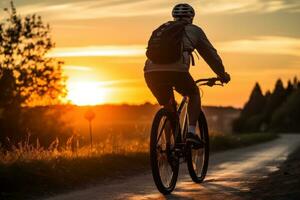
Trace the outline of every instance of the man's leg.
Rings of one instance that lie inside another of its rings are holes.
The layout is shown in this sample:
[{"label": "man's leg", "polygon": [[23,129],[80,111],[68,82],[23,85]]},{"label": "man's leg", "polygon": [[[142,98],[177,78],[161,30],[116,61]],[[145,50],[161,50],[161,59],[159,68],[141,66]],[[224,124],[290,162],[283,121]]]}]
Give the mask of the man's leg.
[{"label": "man's leg", "polygon": [[[169,101],[167,102],[169,103],[164,104],[163,107],[169,111],[170,112],[171,112],[175,120],[176,116],[176,102],[174,96],[173,90],[172,90]],[[172,134],[171,136],[172,130],[172,129],[170,121],[167,121],[166,125],[165,126],[165,130],[167,142],[167,144],[171,144],[172,141],[171,140]]]},{"label": "man's leg", "polygon": [[198,118],[200,113],[201,107],[200,101],[200,97],[199,93],[197,94],[190,95],[189,100],[188,107],[189,123],[188,132],[195,133],[195,129]]},{"label": "man's leg", "polygon": [[193,147],[201,147],[203,143],[198,135],[196,135],[196,126],[197,122],[201,109],[200,99],[200,95],[199,90],[193,79],[189,73],[181,73],[183,74],[178,74],[178,81],[176,85],[176,90],[181,94],[185,96],[189,96],[188,112],[189,118],[189,123],[188,132],[186,136],[186,140],[188,144],[193,144]]},{"label": "man's leg", "polygon": [[193,144],[193,148],[199,148],[203,147],[204,143],[203,142],[200,138],[199,135],[196,134],[196,126],[201,109],[200,96],[199,92],[198,94],[190,95],[189,96],[190,98],[188,106],[189,123],[187,137],[186,135],[187,139],[186,140],[188,144]]},{"label": "man's leg", "polygon": [[184,96],[188,96],[189,98],[188,108],[189,122],[189,132],[195,133],[195,127],[201,110],[200,97],[199,89],[195,83],[195,82],[189,73],[182,73],[178,75],[178,78],[176,86],[176,90],[181,94]]}]

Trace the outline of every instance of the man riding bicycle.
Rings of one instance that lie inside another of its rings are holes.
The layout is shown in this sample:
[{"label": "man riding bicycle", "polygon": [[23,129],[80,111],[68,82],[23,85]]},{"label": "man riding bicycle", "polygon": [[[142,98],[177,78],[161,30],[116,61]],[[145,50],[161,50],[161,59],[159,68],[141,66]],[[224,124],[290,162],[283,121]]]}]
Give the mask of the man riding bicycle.
[{"label": "man riding bicycle", "polygon": [[194,65],[194,60],[192,53],[195,49],[217,75],[223,83],[228,83],[230,80],[230,75],[226,73],[221,59],[216,50],[212,45],[201,28],[193,24],[192,25],[195,14],[194,9],[188,4],[178,4],[173,9],[172,14],[174,21],[167,22],[154,31],[148,43],[147,54],[148,59],[146,61],[144,69],[144,75],[147,85],[160,104],[170,111],[175,112],[173,87],[174,89],[182,95],[189,97],[188,110],[189,121],[188,132],[185,141],[195,147],[204,145],[199,136],[195,134],[196,123],[201,110],[200,96],[198,87],[189,72],[190,62]]}]

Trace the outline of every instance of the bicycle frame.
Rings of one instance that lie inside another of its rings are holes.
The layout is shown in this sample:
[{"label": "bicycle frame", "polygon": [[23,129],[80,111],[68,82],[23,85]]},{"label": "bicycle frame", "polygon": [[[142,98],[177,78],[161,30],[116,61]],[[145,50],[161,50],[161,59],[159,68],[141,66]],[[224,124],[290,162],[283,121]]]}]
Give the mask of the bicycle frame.
[{"label": "bicycle frame", "polygon": [[[175,128],[175,138],[179,137],[178,136],[179,133],[180,135],[180,141],[182,142],[184,132],[183,134],[183,132],[185,129],[186,122],[188,119],[187,110],[186,108],[186,113],[184,113],[183,123],[183,127],[181,124],[180,121],[180,116],[185,107],[186,106],[187,106],[189,98],[186,96],[184,96],[176,112],[177,117],[176,121],[178,121]],[[157,139],[158,142],[161,136],[163,131],[166,124],[166,120],[164,120],[163,125],[160,131],[159,135]]]},{"label": "bicycle frame", "polygon": [[175,138],[179,137],[178,136],[179,133],[180,135],[180,141],[183,142],[184,142],[184,131],[185,131],[187,127],[185,127],[188,121],[188,115],[187,108],[186,109],[183,118],[182,123],[180,123],[180,117],[185,107],[187,107],[189,101],[189,98],[186,96],[185,95],[182,99],[180,104],[177,110],[177,113],[178,121],[175,134]]},{"label": "bicycle frame", "polygon": [[[223,83],[215,83],[221,80],[219,79],[221,78],[208,78],[206,79],[200,79],[194,82],[199,85],[197,86],[202,86],[206,85],[211,87],[215,85],[223,86]],[[180,119],[175,131],[178,132],[177,130],[180,130],[180,127],[182,127],[180,134],[181,134],[181,142],[182,140],[184,135],[184,131],[185,131],[187,127],[185,127],[188,123],[185,122],[188,120],[188,115],[187,108],[185,114],[184,112],[184,117],[183,122],[184,123],[180,124]],[[179,119],[184,107],[188,105],[189,100],[188,96],[183,96],[182,100],[177,110],[177,115]],[[178,134],[179,133],[175,133],[175,137],[177,138]]]},{"label": "bicycle frame", "polygon": [[[177,119],[175,120],[179,122],[177,124],[176,122],[175,133],[175,139],[177,139],[179,133],[180,135],[180,143],[185,142],[183,141],[184,131],[185,131],[187,127],[184,127],[187,125],[188,115],[187,108],[186,111],[184,114],[184,117],[182,125],[180,122],[180,116],[184,108],[188,104],[189,100],[188,96],[183,96],[183,97],[180,104],[179,105],[178,109],[176,111]],[[223,86],[223,85],[222,81],[221,84],[215,83],[218,81],[220,81],[220,78],[210,78],[206,79],[200,79],[194,82],[200,86],[206,85],[211,87],[215,85],[218,85]],[[157,140],[158,142],[160,138],[164,129],[166,122],[166,120],[165,120],[158,136]],[[180,129],[180,133],[179,131]]]}]

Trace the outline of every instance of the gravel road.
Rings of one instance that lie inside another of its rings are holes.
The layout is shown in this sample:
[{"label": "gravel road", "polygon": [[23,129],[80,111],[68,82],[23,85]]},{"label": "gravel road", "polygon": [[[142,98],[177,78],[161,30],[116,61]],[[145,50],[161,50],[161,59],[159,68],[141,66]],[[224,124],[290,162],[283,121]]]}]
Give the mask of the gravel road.
[{"label": "gravel road", "polygon": [[260,178],[265,177],[271,172],[276,171],[282,162],[286,160],[287,156],[295,150],[300,144],[300,135],[284,134],[278,139],[265,143],[245,148],[231,150],[211,155],[209,171],[206,180],[201,184],[194,184],[189,177],[185,164],[181,166],[179,178],[175,191],[171,195],[165,196],[161,195],[157,190],[154,185],[150,171],[134,176],[125,179],[112,181],[86,189],[48,198],[47,200],[94,200],[117,199],[142,200],[167,199],[174,200],[178,199],[195,200],[199,199],[204,200],[234,200],[248,198],[242,194],[249,190],[248,184],[253,183]]}]

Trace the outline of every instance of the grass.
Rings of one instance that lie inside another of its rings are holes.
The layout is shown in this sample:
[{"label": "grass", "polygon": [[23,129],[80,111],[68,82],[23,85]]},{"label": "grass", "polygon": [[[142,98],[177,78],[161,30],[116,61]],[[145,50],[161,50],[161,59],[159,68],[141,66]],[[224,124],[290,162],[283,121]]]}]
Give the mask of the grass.
[{"label": "grass", "polygon": [[65,191],[94,184],[99,183],[108,179],[111,177],[125,177],[135,172],[140,172],[148,168],[148,161],[145,153],[134,153],[126,155],[109,154],[97,157],[98,156],[74,158],[65,158],[61,157],[50,160],[38,160],[27,162],[15,162],[9,165],[0,165],[1,192],[0,199],[33,199],[42,196],[46,196]]},{"label": "grass", "polygon": [[215,135],[211,137],[210,138],[210,150],[213,152],[222,151],[230,149],[239,148],[248,146],[268,141],[275,139],[279,137],[277,134],[271,133],[250,133],[250,134],[230,135]]},{"label": "grass", "polygon": [[[131,138],[130,142],[119,139],[110,140],[99,143],[94,146],[93,151],[91,151],[89,146],[79,147],[76,142],[71,139],[64,145],[60,145],[57,139],[46,149],[40,146],[38,140],[34,145],[27,142],[21,142],[17,145],[12,147],[11,151],[0,150],[0,199],[31,199],[46,195],[46,196],[69,190],[99,183],[111,178],[120,178],[145,171],[149,169],[148,154],[148,140]],[[275,139],[278,135],[264,133],[262,134],[224,135],[213,135],[210,139],[211,149],[213,152],[247,146]]]}]

